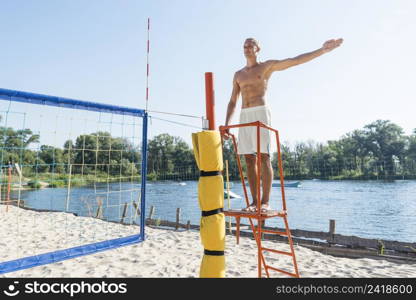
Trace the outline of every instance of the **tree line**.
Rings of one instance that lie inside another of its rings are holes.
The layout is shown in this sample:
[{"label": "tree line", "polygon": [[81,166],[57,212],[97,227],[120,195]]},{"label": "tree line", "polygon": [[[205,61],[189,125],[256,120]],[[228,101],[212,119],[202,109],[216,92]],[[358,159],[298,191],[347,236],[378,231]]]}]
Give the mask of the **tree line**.
[{"label": "tree line", "polygon": [[[314,178],[335,179],[416,178],[416,128],[411,135],[405,135],[401,127],[387,120],[378,120],[363,127],[346,134],[337,140],[330,140],[325,143],[310,142],[300,142],[293,145],[282,143],[281,149],[285,179],[310,179]],[[21,163],[26,173],[68,173],[70,164],[72,174],[93,174],[103,176],[137,176],[140,171],[141,156],[139,148],[134,146],[126,139],[111,136],[109,132],[97,132],[78,136],[74,141],[68,139],[61,148],[42,144],[38,149],[30,149],[30,145],[38,143],[40,137],[29,129],[16,130],[9,127],[0,127],[0,157],[3,167],[9,163]],[[164,133],[156,136],[148,141],[148,179],[153,180],[183,180],[198,179],[199,173],[191,147],[181,138]],[[226,140],[223,146],[223,160],[228,160],[230,180],[239,180],[239,174],[235,154],[231,140]],[[277,153],[272,153],[272,163],[277,179]],[[243,158],[242,166],[245,170],[245,163]]]},{"label": "tree line", "polygon": [[[387,120],[377,120],[359,129],[355,130],[344,135],[338,140],[330,140],[325,143],[319,143],[311,141],[305,142],[299,142],[292,146],[286,143],[281,143],[281,150],[284,173],[286,179],[311,179],[315,178],[324,179],[416,179],[416,128],[411,135],[405,135],[403,129],[398,125]],[[193,157],[193,151],[181,138],[171,136],[167,134],[161,134],[149,141],[148,150],[148,169],[153,179],[175,179],[182,180],[198,178],[199,172]],[[230,180],[239,180],[239,174],[235,154],[231,140],[223,142],[223,160],[228,160]],[[277,152],[271,154],[275,178],[278,176]],[[245,171],[245,163],[243,158],[242,166]]]},{"label": "tree line", "polygon": [[[287,178],[297,178],[352,179],[375,179],[380,178],[391,179],[416,178],[416,128],[411,135],[405,135],[401,127],[387,120],[378,120],[363,127],[346,134],[337,140],[331,140],[326,143],[316,143],[312,142],[298,143],[291,150],[287,145],[283,145],[283,164]],[[273,159],[276,161],[276,154]]]},{"label": "tree line", "polygon": [[75,140],[66,140],[62,148],[46,145],[39,145],[38,149],[31,149],[31,145],[39,143],[40,136],[34,133],[29,129],[16,130],[10,127],[0,127],[0,158],[4,168],[18,163],[23,170],[24,176],[30,177],[34,174],[50,173],[61,174],[76,174],[104,176],[136,176],[140,168],[141,156],[139,149],[135,147],[126,139],[117,137],[113,137],[107,132],[97,132],[78,136]]}]

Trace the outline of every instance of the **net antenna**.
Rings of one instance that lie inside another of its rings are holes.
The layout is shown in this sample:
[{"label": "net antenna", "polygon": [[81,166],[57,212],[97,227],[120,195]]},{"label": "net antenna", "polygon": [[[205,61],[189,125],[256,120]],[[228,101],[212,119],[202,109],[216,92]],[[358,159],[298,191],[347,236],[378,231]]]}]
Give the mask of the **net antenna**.
[{"label": "net antenna", "polygon": [[150,68],[149,63],[150,45],[150,18],[148,18],[147,35],[147,62],[146,81],[146,106],[145,108],[147,112],[148,110],[149,90],[149,74]]}]

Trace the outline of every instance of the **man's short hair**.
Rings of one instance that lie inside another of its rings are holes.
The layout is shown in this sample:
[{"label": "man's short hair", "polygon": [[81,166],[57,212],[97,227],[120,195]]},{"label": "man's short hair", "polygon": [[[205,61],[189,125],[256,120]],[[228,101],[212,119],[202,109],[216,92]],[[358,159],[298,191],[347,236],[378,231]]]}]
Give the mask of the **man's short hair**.
[{"label": "man's short hair", "polygon": [[259,52],[261,48],[260,47],[259,43],[257,39],[253,38],[249,37],[251,38],[247,38],[245,41],[245,42],[250,41],[254,43],[258,49]]}]

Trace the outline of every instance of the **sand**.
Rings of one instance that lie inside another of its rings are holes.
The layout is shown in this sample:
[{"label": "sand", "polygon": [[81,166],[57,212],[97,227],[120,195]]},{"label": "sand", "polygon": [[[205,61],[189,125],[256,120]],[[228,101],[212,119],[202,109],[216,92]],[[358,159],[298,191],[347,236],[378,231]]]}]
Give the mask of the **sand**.
[{"label": "sand", "polygon": [[[0,277],[94,277],[98,278],[111,277],[144,277],[157,278],[198,277],[203,250],[198,231],[178,231],[146,227],[146,241],[136,244],[77,258],[0,275]],[[7,213],[5,205],[0,205],[0,216],[2,224],[0,232],[0,262],[38,253],[46,252],[80,245],[84,242],[94,242],[138,233],[138,226],[127,226],[84,217],[78,217],[64,213],[54,213],[36,212],[9,206]],[[416,277],[416,264],[389,262],[385,260],[339,258],[317,252],[301,246],[295,246],[296,255],[301,277],[342,277],[346,278],[357,277]],[[249,238],[242,237],[238,246],[235,242],[235,237],[226,235],[226,277],[257,277],[257,249],[255,241]],[[294,271],[289,257],[273,254],[265,256],[272,266],[290,271]],[[286,243],[265,241],[263,246],[288,251]],[[271,277],[286,277],[282,274],[273,272]]]}]

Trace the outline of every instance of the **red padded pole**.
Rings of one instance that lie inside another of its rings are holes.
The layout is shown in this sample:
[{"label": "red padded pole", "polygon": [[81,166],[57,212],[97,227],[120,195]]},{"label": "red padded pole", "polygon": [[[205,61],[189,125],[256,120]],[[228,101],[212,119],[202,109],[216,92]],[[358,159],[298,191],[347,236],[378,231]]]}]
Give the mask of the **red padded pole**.
[{"label": "red padded pole", "polygon": [[213,73],[211,72],[206,72],[205,75],[205,80],[206,102],[206,116],[208,120],[209,124],[208,129],[210,130],[214,130],[216,129],[215,122],[215,97],[214,92],[213,77]]}]

